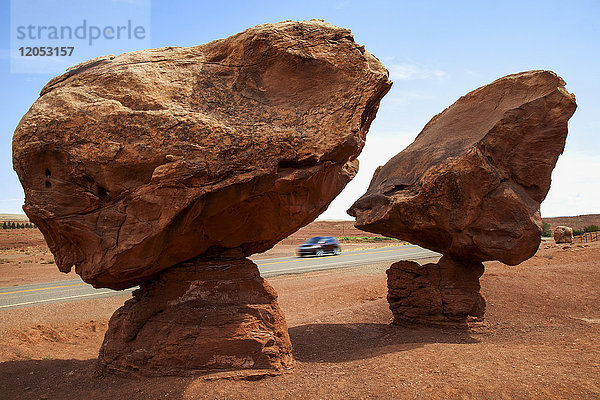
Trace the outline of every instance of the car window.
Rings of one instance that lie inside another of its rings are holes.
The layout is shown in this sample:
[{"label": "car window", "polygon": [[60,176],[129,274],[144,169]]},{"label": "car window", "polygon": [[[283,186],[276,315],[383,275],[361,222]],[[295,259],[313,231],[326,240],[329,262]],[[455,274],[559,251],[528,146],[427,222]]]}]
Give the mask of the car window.
[{"label": "car window", "polygon": [[319,237],[314,237],[306,241],[306,244],[315,244],[320,243],[318,242],[322,239]]}]

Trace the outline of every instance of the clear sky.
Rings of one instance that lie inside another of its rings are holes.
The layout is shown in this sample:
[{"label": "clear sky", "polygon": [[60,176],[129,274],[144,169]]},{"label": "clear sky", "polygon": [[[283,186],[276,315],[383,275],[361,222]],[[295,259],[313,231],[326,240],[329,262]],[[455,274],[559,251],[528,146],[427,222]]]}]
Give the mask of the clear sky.
[{"label": "clear sky", "polygon": [[[554,172],[551,190],[542,207],[542,217],[600,213],[600,185],[598,181],[600,169],[600,1],[594,1],[367,1],[304,1],[300,2],[268,1],[167,1],[153,0],[151,5],[150,43],[152,47],[197,45],[233,34],[260,23],[318,18],[352,30],[356,41],[380,59],[390,71],[393,88],[383,100],[377,117],[368,136],[359,174],[321,217],[331,219],[351,219],[344,212],[366,189],[374,169],[407,146],[429,120],[464,94],[507,74],[534,69],[551,69],[564,78],[568,90],[577,95],[578,109],[570,121],[566,148]],[[18,121],[39,95],[39,91],[53,75],[45,74],[12,74],[9,69],[10,1],[2,0],[0,13],[0,213],[20,213],[24,195],[11,163],[11,138]],[[113,10],[110,1],[104,1],[107,17]],[[56,13],[69,13],[69,8],[57,7]],[[121,0],[135,6],[136,0]]]}]

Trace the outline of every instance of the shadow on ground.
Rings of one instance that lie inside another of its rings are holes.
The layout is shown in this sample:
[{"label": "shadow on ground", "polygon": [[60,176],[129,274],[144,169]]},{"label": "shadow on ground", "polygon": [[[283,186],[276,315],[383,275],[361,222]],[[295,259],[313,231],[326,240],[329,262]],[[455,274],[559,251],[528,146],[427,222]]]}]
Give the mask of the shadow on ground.
[{"label": "shadow on ground", "polygon": [[96,359],[86,360],[32,360],[10,361],[0,363],[0,398],[8,400],[17,399],[123,399],[131,400],[167,398],[180,399],[193,378],[166,377],[155,380],[149,385],[149,378],[111,376],[101,377],[95,373]]},{"label": "shadow on ground", "polygon": [[353,324],[310,324],[293,327],[289,329],[290,336],[293,346],[295,359],[304,362],[343,362],[375,357],[384,354],[409,350],[420,347],[429,343],[475,343],[479,341],[471,337],[467,326],[458,326],[450,328],[424,327],[409,328],[377,323],[355,323]]},{"label": "shadow on ground", "polygon": [[[125,399],[129,400],[166,398],[181,399],[187,388],[197,377],[171,377],[149,378],[131,376],[127,377],[111,375],[102,376],[96,373],[96,359],[84,360],[25,360],[4,362],[0,363],[0,398],[5,399]],[[476,343],[466,327],[452,328],[407,328],[378,323],[354,323],[352,324],[311,324],[292,327],[289,331],[294,348],[294,356],[298,361],[310,363],[329,362],[345,362],[374,357],[385,354],[415,349],[429,343]]]}]

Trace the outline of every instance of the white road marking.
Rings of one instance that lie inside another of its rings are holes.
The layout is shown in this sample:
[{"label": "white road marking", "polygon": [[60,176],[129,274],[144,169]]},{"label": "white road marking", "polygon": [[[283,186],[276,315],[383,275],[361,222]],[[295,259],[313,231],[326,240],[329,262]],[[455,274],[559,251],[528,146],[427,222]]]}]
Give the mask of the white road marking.
[{"label": "white road marking", "polygon": [[[115,291],[108,291],[93,293],[85,294],[70,296],[56,298],[33,301],[21,303],[6,305],[0,305],[0,308],[4,308],[15,307],[24,305],[28,305],[48,302],[55,301],[71,299],[83,297],[103,295],[104,294],[115,294]],[[132,290],[126,290],[122,292],[124,293],[128,292]]]}]

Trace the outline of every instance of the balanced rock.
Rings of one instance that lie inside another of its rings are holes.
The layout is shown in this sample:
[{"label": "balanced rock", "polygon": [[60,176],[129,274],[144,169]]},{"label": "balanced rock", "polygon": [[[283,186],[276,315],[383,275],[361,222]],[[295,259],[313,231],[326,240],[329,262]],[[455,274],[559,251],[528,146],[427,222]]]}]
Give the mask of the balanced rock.
[{"label": "balanced rock", "polygon": [[245,256],[264,251],[320,215],[357,172],[357,158],[380,101],[392,85],[382,64],[355,41],[350,31],[317,20],[260,25],[231,37],[190,48],[170,47],[140,51],[90,60],[51,80],[18,125],[13,140],[13,165],[25,190],[25,213],[41,229],[61,271],[68,272],[73,266],[83,280],[95,286],[122,289],[144,282],[173,265],[203,255],[212,255],[231,250]]},{"label": "balanced rock", "polygon": [[554,231],[553,234],[554,239],[556,244],[563,243],[572,243],[573,241],[573,230],[571,227],[561,226],[557,226]]},{"label": "balanced rock", "polygon": [[356,226],[360,229],[402,239],[442,253],[450,260],[467,265],[489,260],[498,260],[513,266],[532,256],[539,247],[542,230],[539,208],[550,187],[551,173],[559,156],[563,151],[567,134],[567,122],[576,109],[575,96],[566,91],[564,81],[551,71],[530,71],[504,77],[465,95],[429,122],[411,145],[376,170],[367,192],[347,212],[356,218]]},{"label": "balanced rock", "polygon": [[271,287],[262,280],[255,265],[244,257],[263,251],[316,218],[357,173],[358,157],[381,100],[391,86],[386,68],[355,41],[350,31],[315,20],[261,25],[228,38],[195,47],[152,49],[96,59],[82,64],[49,82],[17,128],[13,140],[13,163],[25,191],[25,212],[43,233],[61,271],[68,272],[73,266],[86,283],[120,290],[140,284],[140,289],[111,319],[99,357],[103,371],[113,371],[184,375],[201,371],[231,369],[265,369],[280,371],[292,363],[291,346],[284,318]]}]

